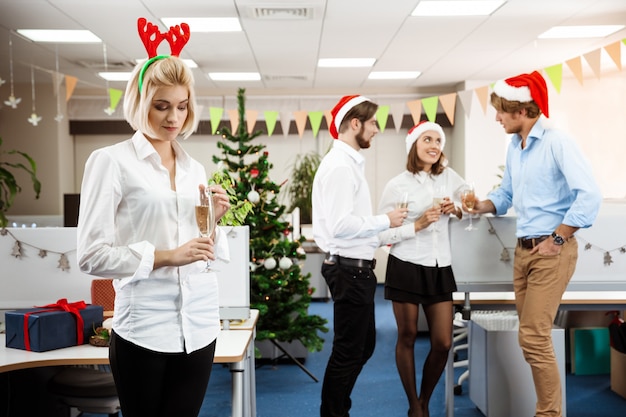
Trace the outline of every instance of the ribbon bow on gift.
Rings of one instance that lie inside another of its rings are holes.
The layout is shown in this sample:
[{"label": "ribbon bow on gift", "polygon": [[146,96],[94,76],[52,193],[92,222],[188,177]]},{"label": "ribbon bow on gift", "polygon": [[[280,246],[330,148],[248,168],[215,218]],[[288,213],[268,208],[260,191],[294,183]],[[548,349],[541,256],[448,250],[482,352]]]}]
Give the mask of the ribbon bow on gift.
[{"label": "ribbon bow on gift", "polygon": [[85,309],[87,305],[84,301],[80,301],[72,303],[68,303],[67,299],[59,299],[56,303],[43,306],[34,306],[38,308],[43,308],[46,310],[40,310],[27,313],[24,316],[24,344],[26,350],[31,350],[30,345],[29,330],[28,323],[30,315],[39,313],[59,311],[65,311],[70,313],[76,317],[77,325],[77,344],[79,345],[83,344],[84,337],[83,334],[84,321],[79,311]]}]

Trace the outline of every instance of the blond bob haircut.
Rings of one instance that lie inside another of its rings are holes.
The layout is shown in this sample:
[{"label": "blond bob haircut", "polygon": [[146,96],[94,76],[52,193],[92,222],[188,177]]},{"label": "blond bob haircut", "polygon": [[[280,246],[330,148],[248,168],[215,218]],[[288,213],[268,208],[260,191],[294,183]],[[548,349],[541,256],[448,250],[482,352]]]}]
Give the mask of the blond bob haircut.
[{"label": "blond bob haircut", "polygon": [[188,138],[197,128],[199,121],[199,116],[197,112],[197,104],[194,89],[194,78],[191,70],[180,58],[172,56],[156,60],[144,72],[142,89],[139,91],[139,76],[143,67],[143,63],[138,64],[134,69],[125,91],[124,100],[124,115],[126,120],[134,130],[137,130],[150,137],[156,137],[150,126],[148,116],[155,94],[160,87],[182,86],[187,87],[189,97],[187,117],[181,129],[181,135],[183,139]]}]

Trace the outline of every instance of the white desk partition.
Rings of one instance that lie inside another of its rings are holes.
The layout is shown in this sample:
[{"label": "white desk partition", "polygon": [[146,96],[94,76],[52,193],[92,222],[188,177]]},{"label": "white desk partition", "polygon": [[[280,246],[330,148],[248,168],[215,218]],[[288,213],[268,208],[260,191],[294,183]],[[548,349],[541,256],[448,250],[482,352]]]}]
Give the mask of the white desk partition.
[{"label": "white desk partition", "polygon": [[[81,300],[90,301],[90,285],[94,277],[79,271],[76,258],[76,227],[40,227],[35,228],[8,228],[0,236],[0,311],[49,304],[65,297],[70,302]],[[248,226],[226,227],[230,250],[231,262],[227,264],[219,262],[213,263],[218,270],[218,282],[220,286],[220,314],[229,319],[244,319],[249,317],[249,237]],[[67,269],[59,268],[63,263],[67,258]],[[0,313],[0,322],[4,321],[4,315]]]}]

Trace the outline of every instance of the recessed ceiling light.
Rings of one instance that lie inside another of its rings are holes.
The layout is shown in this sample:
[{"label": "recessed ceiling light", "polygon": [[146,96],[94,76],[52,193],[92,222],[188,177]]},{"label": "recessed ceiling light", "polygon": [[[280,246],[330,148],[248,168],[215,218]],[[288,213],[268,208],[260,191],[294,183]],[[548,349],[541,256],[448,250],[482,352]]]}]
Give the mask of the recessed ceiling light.
[{"label": "recessed ceiling light", "polygon": [[373,66],[375,62],[375,58],[327,58],[325,59],[323,58],[318,60],[318,67],[331,67],[338,68],[343,67],[347,68],[360,67],[369,67]]},{"label": "recessed ceiling light", "polygon": [[506,2],[503,0],[492,0],[448,1],[420,1],[411,14],[411,16],[485,16],[490,15]]},{"label": "recessed ceiling light", "polygon": [[101,43],[101,40],[91,32],[87,30],[49,30],[27,29],[18,29],[17,32],[27,38],[33,41],[38,42],[65,43]]},{"label": "recessed ceiling light", "polygon": [[132,72],[98,72],[98,75],[102,78],[108,81],[127,81],[130,79]]},{"label": "recessed ceiling light", "polygon": [[162,18],[161,20],[166,27],[170,27],[179,25],[183,22],[188,24],[191,32],[237,32],[242,31],[242,29],[238,18],[221,17],[207,18],[190,17],[186,18],[180,18]]},{"label": "recessed ceiling light", "polygon": [[374,71],[369,74],[368,79],[377,80],[409,79],[413,79],[418,78],[422,73],[418,71]]},{"label": "recessed ceiling light", "polygon": [[214,72],[212,73],[208,73],[209,79],[216,81],[257,81],[261,79],[259,72]]},{"label": "recessed ceiling light", "polygon": [[556,26],[538,36],[541,39],[588,38],[604,37],[623,29],[624,25],[594,25],[589,26]]}]

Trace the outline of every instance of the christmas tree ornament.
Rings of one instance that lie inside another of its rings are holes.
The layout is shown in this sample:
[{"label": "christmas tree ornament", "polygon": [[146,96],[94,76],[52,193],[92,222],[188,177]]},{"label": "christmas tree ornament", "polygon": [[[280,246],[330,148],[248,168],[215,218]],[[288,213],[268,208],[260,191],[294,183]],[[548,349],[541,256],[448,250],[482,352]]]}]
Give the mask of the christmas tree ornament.
[{"label": "christmas tree ornament", "polygon": [[272,270],[275,269],[277,264],[275,259],[272,257],[265,259],[265,261],[263,263],[264,268],[268,270]]},{"label": "christmas tree ornament", "polygon": [[256,190],[252,189],[247,195],[247,198],[251,203],[256,204],[260,202],[260,196],[258,192]]},{"label": "christmas tree ornament", "polygon": [[280,259],[279,263],[279,267],[284,270],[288,269],[293,265],[293,261],[289,258],[285,256],[284,256]]},{"label": "christmas tree ornament", "polygon": [[255,272],[257,268],[257,265],[253,262],[249,262],[249,266],[250,272]]}]

